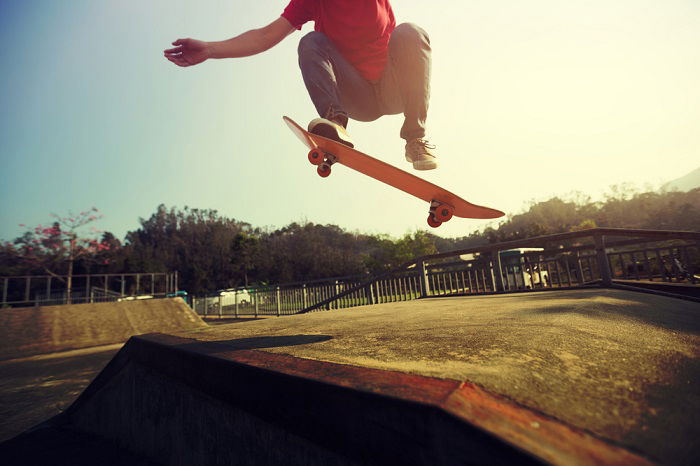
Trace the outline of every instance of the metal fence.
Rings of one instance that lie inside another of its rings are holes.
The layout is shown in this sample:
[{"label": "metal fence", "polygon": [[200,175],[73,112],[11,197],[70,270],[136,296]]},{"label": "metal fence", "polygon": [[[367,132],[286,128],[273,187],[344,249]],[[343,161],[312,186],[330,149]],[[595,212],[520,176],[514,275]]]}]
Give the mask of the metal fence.
[{"label": "metal fence", "polygon": [[283,315],[409,300],[428,297],[502,293],[601,286],[606,287],[618,286],[620,280],[653,283],[679,283],[700,287],[700,233],[695,232],[596,228],[583,231],[518,240],[416,258],[387,273],[364,280],[358,278],[336,279],[303,284],[229,290],[218,295],[194,299],[194,308],[200,315],[235,316]]},{"label": "metal fence", "polygon": [[177,272],[170,273],[91,274],[73,275],[69,283],[68,276],[57,275],[0,277],[1,295],[0,308],[15,307],[40,306],[117,301],[129,299],[144,299],[162,297],[174,294],[177,290],[178,278]]},{"label": "metal fence", "polygon": [[[362,282],[362,277],[354,276],[311,281],[304,283],[294,283],[271,286],[245,287],[220,291],[213,295],[192,298],[192,307],[199,314],[203,316],[230,316],[234,317],[245,316],[277,316],[294,314],[300,311],[355,287]],[[362,302],[358,295],[346,298],[347,303],[354,299],[355,305],[361,305]]]},{"label": "metal fence", "polygon": [[225,290],[211,296],[192,297],[192,308],[200,315],[206,317],[252,317],[292,315],[323,302],[327,302],[325,309],[336,309],[360,306],[371,304],[419,298],[418,273],[407,272],[388,279],[373,281],[371,285],[360,286],[367,281],[367,277],[342,277],[325,280],[317,280],[304,283],[286,284],[275,286],[254,287]]}]

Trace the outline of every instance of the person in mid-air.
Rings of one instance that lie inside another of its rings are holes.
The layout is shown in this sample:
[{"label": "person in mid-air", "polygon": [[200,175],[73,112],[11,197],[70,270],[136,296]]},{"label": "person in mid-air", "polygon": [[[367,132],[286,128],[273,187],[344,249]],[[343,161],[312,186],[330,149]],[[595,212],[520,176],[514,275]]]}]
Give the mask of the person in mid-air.
[{"label": "person in mid-air", "polygon": [[438,167],[433,146],[426,141],[426,123],[430,88],[431,50],[428,36],[424,30],[412,23],[396,24],[389,0],[291,0],[279,18],[263,28],[251,30],[228,40],[216,42],[206,42],[193,39],[179,39],[172,43],[175,47],[164,51],[166,59],[180,66],[191,66],[212,58],[234,58],[254,55],[270,49],[308,21],[315,21],[315,31],[307,34],[300,41],[298,49],[299,63],[304,81],[312,101],[320,117],[311,121],[308,128],[310,132],[331,138],[353,147],[353,143],[346,130],[349,118],[360,121],[372,121],[383,115],[404,113],[404,122],[399,135],[406,141],[406,158],[417,170],[428,170]]}]

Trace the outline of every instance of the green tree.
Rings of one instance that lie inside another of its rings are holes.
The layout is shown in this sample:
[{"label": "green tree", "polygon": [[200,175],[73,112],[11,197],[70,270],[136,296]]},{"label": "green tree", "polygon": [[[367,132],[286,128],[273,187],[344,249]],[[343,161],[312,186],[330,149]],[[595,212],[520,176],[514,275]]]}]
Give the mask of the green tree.
[{"label": "green tree", "polygon": [[160,205],[150,218],[140,220],[141,226],[138,230],[130,232],[126,235],[127,250],[125,262],[125,268],[147,272],[159,272],[176,269],[180,274],[180,282],[189,292],[201,293],[217,289],[233,287],[245,282],[245,272],[251,268],[239,264],[238,260],[248,260],[232,253],[240,242],[239,234],[243,233],[254,234],[249,224],[219,216],[217,211],[185,208],[181,210]]}]

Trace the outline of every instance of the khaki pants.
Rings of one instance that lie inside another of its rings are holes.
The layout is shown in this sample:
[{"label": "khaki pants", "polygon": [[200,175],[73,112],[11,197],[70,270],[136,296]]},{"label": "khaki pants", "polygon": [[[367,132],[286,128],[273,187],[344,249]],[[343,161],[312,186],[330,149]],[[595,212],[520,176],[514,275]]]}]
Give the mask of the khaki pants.
[{"label": "khaki pants", "polygon": [[400,136],[407,140],[424,137],[430,90],[431,49],[428,35],[418,26],[407,22],[396,27],[391,36],[388,47],[388,60],[382,76],[378,82],[368,81],[344,58],[329,39],[322,32],[311,32],[302,38],[298,46],[299,63],[304,81],[312,101],[321,117],[335,119],[340,116],[345,120],[349,118],[360,121],[372,121],[382,116],[403,113],[405,117]]}]

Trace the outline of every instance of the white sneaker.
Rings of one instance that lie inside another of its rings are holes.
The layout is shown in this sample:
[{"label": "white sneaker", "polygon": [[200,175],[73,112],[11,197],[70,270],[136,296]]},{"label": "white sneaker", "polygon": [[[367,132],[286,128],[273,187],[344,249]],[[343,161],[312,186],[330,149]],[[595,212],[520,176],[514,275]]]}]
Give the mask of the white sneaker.
[{"label": "white sneaker", "polygon": [[316,118],[309,123],[308,128],[308,132],[315,134],[337,141],[352,148],[354,147],[352,140],[343,126],[324,118]]},{"label": "white sneaker", "polygon": [[414,169],[419,170],[429,170],[437,168],[437,163],[436,156],[432,151],[436,146],[429,144],[427,140],[421,138],[417,138],[407,142],[406,147],[406,160],[413,164]]}]

